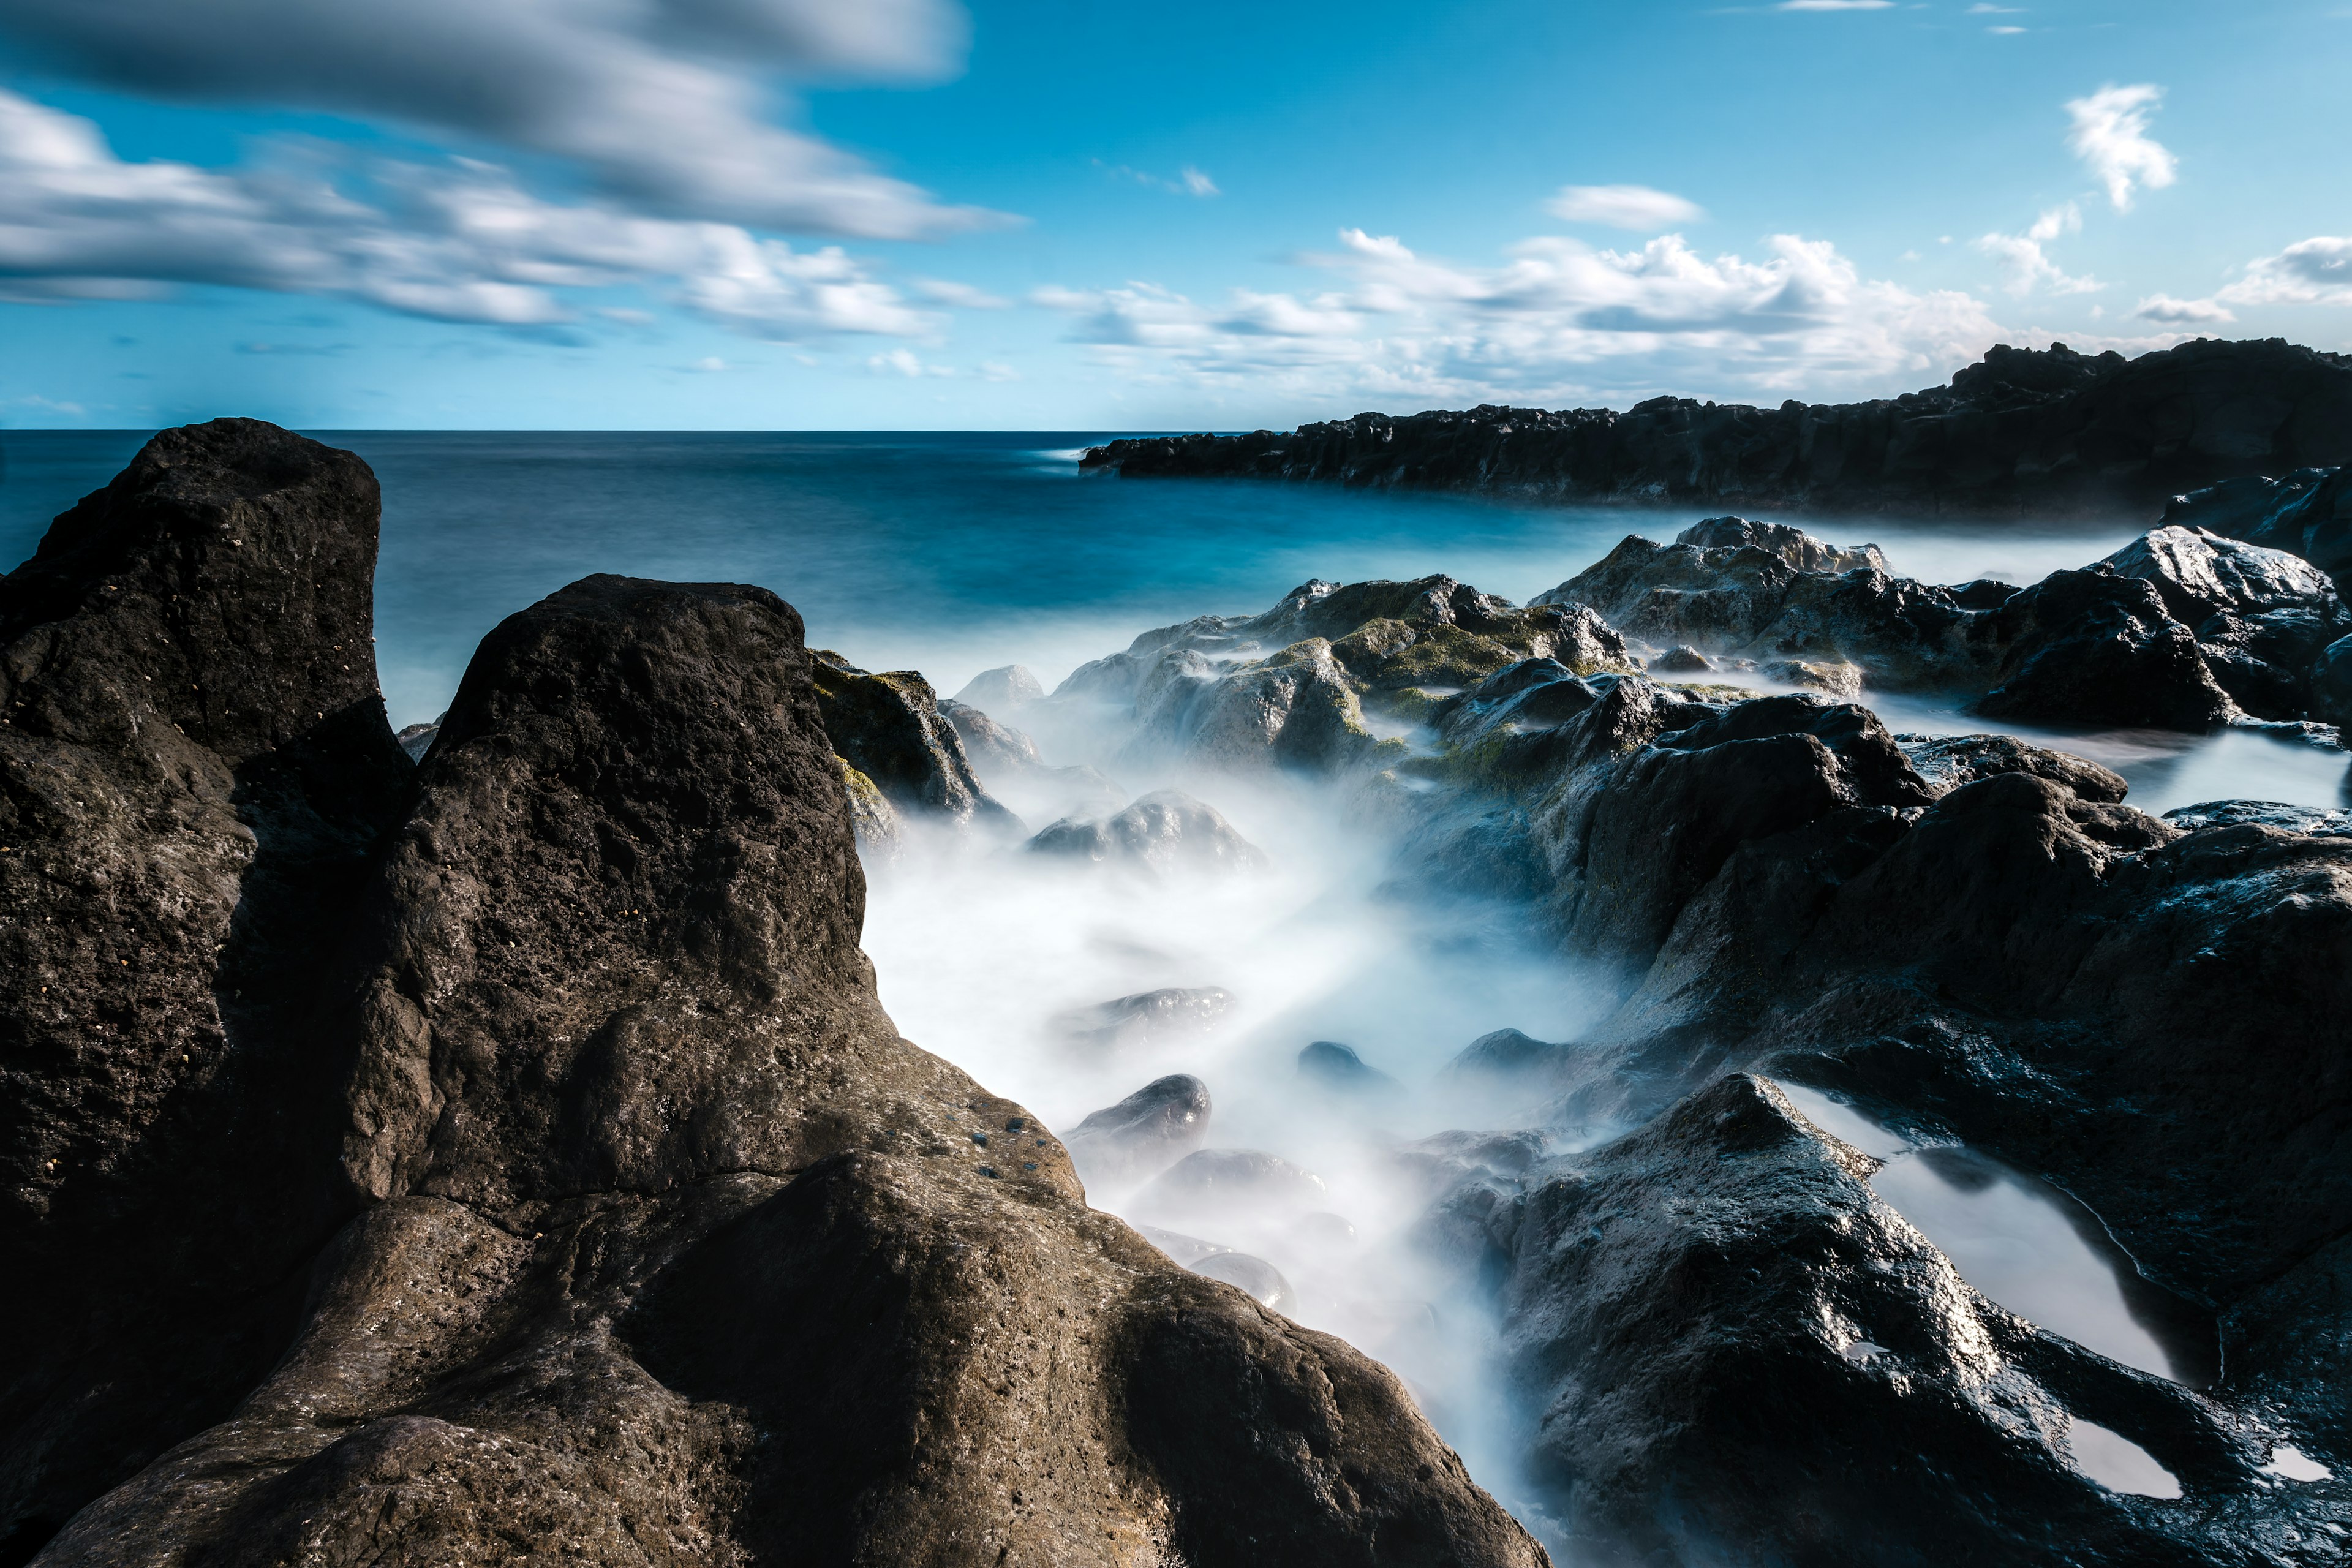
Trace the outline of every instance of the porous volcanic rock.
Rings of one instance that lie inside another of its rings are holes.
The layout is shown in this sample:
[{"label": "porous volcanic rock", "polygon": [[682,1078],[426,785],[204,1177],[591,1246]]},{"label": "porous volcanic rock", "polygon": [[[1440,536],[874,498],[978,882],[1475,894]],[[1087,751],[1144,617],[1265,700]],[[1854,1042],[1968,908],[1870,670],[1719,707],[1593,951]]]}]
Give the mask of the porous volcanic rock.
[{"label": "porous volcanic rock", "polygon": [[375,683],[371,587],[380,505],[374,478],[359,458],[256,421],[229,419],[162,433],[115,479],[57,520],[34,557],[0,580],[0,1247],[13,1279],[0,1303],[0,1561],[22,1562],[83,1505],[229,1412],[281,1354],[302,1311],[306,1264],[349,1213],[328,1177],[337,1104],[338,1052],[319,1038],[329,981],[381,841],[404,814],[412,765],[393,737]]},{"label": "porous volcanic rock", "polygon": [[[1063,1148],[1024,1112],[898,1037],[874,998],[847,801],[796,614],[763,589],[592,577],[510,618],[486,638],[414,784],[361,660],[325,658],[364,630],[373,495],[358,461],[259,426],[167,435],[109,495],[60,522],[50,569],[7,584],[10,873],[81,890],[39,929],[10,922],[11,1152],[28,1247],[95,1324],[66,1321],[51,1302],[12,1324],[52,1353],[14,1358],[1,1480],[20,1548],[60,1522],[44,1564],[485,1562],[557,1546],[579,1563],[1256,1563],[1266,1559],[1536,1564],[1542,1553],[1466,1477],[1384,1370],[1223,1285],[1179,1270],[1117,1220],[1087,1209]],[[102,886],[138,885],[184,941],[87,900]],[[45,968],[78,988],[53,1015],[35,989]],[[110,842],[66,808],[120,823]],[[241,672],[205,662],[234,645]]]},{"label": "porous volcanic rock", "polygon": [[2152,516],[2172,495],[2231,479],[2352,461],[2352,358],[2274,341],[2198,341],[2137,357],[1996,346],[1943,387],[1851,405],[1787,402],[1772,409],[1661,396],[1629,408],[1553,411],[1491,406],[1399,417],[1371,413],[1278,433],[1129,438],[1088,450],[1081,467],[1132,478],[1204,476],[1318,480],[1360,486],[1485,491],[1556,500],[1893,513],[2105,516],[2135,510]]}]

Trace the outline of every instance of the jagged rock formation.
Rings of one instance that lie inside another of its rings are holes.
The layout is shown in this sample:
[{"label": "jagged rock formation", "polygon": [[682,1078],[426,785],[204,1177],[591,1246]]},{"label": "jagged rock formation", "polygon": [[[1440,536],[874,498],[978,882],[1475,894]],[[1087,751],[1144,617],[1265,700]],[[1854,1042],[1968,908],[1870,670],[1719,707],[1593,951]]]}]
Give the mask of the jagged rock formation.
[{"label": "jagged rock formation", "polygon": [[2352,466],[2330,468],[2303,468],[2278,479],[2253,473],[2170,499],[2162,517],[2163,523],[2209,531],[2301,556],[2335,578],[2352,571]]},{"label": "jagged rock formation", "polygon": [[[1891,576],[1867,563],[1841,571],[1801,569],[1792,561],[1839,559],[1832,548],[1794,530],[1724,518],[1698,524],[1664,546],[1632,535],[1594,565],[1538,599],[1588,606],[1622,628],[1639,647],[1677,645],[1649,661],[1654,674],[1738,669],[1853,700],[1865,687],[1969,695],[1987,715],[2035,722],[2208,729],[2247,714],[2280,723],[2297,723],[2327,706],[2317,677],[2324,650],[2352,627],[2330,579],[2299,558],[2194,529],[2159,528],[2084,571],[2055,573],[2028,589],[1984,581],[1948,588]],[[1503,692],[1481,688],[1473,695],[1484,705]]]},{"label": "jagged rock formation", "polygon": [[837,655],[818,650],[812,667],[825,729],[843,762],[900,811],[1002,834],[1020,832],[1022,824],[989,794],[975,776],[957,729],[942,713],[929,682],[913,670],[875,674],[850,666]]},{"label": "jagged rock formation", "polygon": [[1346,585],[1310,580],[1260,616],[1207,616],[1140,635],[1127,650],[1083,666],[1055,689],[1051,703],[1108,711],[1133,727],[1122,760],[1143,767],[1174,763],[1240,770],[1276,766],[1334,773],[1377,762],[1391,752],[1367,727],[1367,711],[1401,721],[1419,719],[1439,699],[1528,658],[1552,659],[1576,674],[1633,669],[1636,665],[1622,636],[1580,605],[1541,605],[1520,608],[1444,575],[1405,583],[1375,581]]},{"label": "jagged rock formation", "polygon": [[1377,414],[1301,426],[1295,432],[1125,439],[1088,450],[1082,466],[1130,477],[1213,476],[1319,480],[1369,486],[1490,491],[1564,500],[1887,512],[2059,516],[2156,512],[2173,494],[2248,476],[2352,462],[2352,358],[2272,341],[2200,341],[2137,357],[1996,347],[1942,387],[1860,405],[1810,405],[1791,401],[1774,410],[1659,396],[1624,412],[1492,407],[1398,417]]},{"label": "jagged rock formation", "polygon": [[59,521],[37,561],[0,582],[5,820],[8,1243],[42,1289],[11,1289],[0,1474],[10,1552],[48,1564],[477,1562],[553,1549],[585,1563],[1317,1561],[1539,1563],[1541,1552],[1473,1484],[1379,1366],[1164,1258],[1118,1221],[1088,1210],[1062,1146],[1024,1112],[898,1037],[874,998],[845,782],[794,612],[762,589],[590,578],[510,618],[484,641],[424,768],[413,774],[384,721],[365,647],[375,496],[358,459],[245,421],[159,437],[118,483]]}]

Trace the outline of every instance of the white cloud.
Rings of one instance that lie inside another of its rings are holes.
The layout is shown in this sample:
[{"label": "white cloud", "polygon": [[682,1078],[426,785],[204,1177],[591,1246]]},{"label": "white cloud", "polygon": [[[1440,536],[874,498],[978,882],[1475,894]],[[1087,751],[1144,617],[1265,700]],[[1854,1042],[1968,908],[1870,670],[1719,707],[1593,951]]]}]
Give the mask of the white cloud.
[{"label": "white cloud", "polygon": [[1070,315],[1071,333],[1135,379],[1179,379],[1309,397],[1377,395],[1438,402],[1486,399],[1558,401],[1695,387],[1765,395],[1936,374],[1974,357],[2004,334],[1974,299],[1952,290],[1922,294],[1864,278],[1830,243],[1775,236],[1761,259],[1700,256],[1678,237],[1661,237],[1633,251],[1599,249],[1551,236],[1520,242],[1499,267],[1465,267],[1419,255],[1396,238],[1349,229],[1337,253],[1306,258],[1334,275],[1337,287],[1310,294],[1236,292],[1218,306],[1141,282],[1104,289],[1041,289],[1032,300]]},{"label": "white cloud", "polygon": [[1132,181],[1150,187],[1175,194],[1206,198],[1221,195],[1222,191],[1209,175],[1195,166],[1185,165],[1176,176],[1165,176],[1124,164],[1110,164],[1096,158],[1094,164],[1115,177]]},{"label": "white cloud", "polygon": [[1892,8],[1895,0],[1781,0],[1775,9],[1794,12],[1832,12],[1874,10]]},{"label": "white cloud", "polygon": [[1975,247],[2000,263],[2008,276],[2003,287],[2011,294],[2022,299],[2041,289],[2056,295],[2095,292],[2106,286],[2093,278],[2069,276],[2045,255],[2043,246],[2082,226],[2078,205],[2070,202],[2043,211],[2023,235],[1987,234],[1974,242]]},{"label": "white cloud", "polygon": [[1570,222],[1602,225],[1639,232],[1654,232],[1704,219],[1704,210],[1682,196],[1640,185],[1619,184],[1596,186],[1565,185],[1545,205],[1551,214]]},{"label": "white cloud", "polygon": [[1985,30],[1990,36],[2011,36],[2024,34],[2029,30],[2020,26],[2002,25],[1987,26]]},{"label": "white cloud", "polygon": [[2138,318],[2168,324],[2229,323],[2236,319],[2232,312],[2211,300],[2183,300],[2159,293],[2140,300],[2133,313]]},{"label": "white cloud", "polygon": [[868,369],[876,374],[897,374],[910,378],[937,377],[953,377],[956,373],[952,368],[928,363],[919,359],[912,351],[902,347],[870,357],[867,362]]},{"label": "white cloud", "polygon": [[356,166],[326,154],[225,173],[167,161],[122,162],[89,122],[0,89],[0,295],[18,299],[122,297],[184,282],[352,299],[405,313],[457,321],[543,327],[579,317],[564,291],[635,282],[664,286],[685,306],[753,335],[782,338],[843,331],[919,336],[938,325],[837,247],[804,251],[729,225],[641,217],[605,205],[559,205],[530,196],[497,166],[461,158],[440,167],[387,162]]},{"label": "white cloud", "polygon": [[2146,83],[2122,87],[2106,86],[2086,98],[2070,100],[2064,105],[2073,120],[2068,146],[2103,183],[2116,211],[2128,211],[2136,186],[2155,189],[2174,184],[2179,162],[2174,154],[2147,134],[2149,117],[2163,97],[2163,89]]},{"label": "white cloud", "polygon": [[193,100],[296,106],[457,136],[563,160],[583,172],[604,199],[646,214],[849,237],[909,238],[986,224],[994,215],[948,205],[805,132],[777,124],[766,79],[933,78],[958,68],[965,47],[966,20],[950,0],[404,0],[394,5],[297,0],[237,0],[233,6],[178,0],[13,0],[0,10],[0,27],[28,39],[84,77],[133,91]]},{"label": "white cloud", "polygon": [[2352,307],[2352,237],[2317,237],[2288,246],[2279,255],[2259,258],[2249,264],[2242,279],[2218,292],[2219,300],[2245,305],[2314,304]]},{"label": "white cloud", "polygon": [[1969,5],[1966,15],[2011,15],[2022,14],[2026,8],[2018,6],[2009,6],[1980,2]]}]

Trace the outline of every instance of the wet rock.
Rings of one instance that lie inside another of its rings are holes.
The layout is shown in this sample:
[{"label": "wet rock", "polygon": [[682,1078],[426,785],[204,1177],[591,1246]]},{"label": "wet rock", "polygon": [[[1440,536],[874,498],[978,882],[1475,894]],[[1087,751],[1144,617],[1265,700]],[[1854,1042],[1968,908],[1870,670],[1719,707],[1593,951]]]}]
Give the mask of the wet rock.
[{"label": "wet rock", "polygon": [[1503,1289],[1507,1354],[1540,1410],[1530,1433],[1538,1478],[1565,1512],[1568,1538],[1597,1557],[1692,1565],[1720,1562],[1727,1542],[1748,1561],[1822,1563],[1980,1561],[2113,1563],[2234,1562],[2239,1544],[2109,1493],[2074,1468],[2068,1445],[2078,1419],[2126,1434],[2199,1494],[2244,1489],[2249,1457],[2242,1441],[2189,1392],[2050,1337],[1984,1300],[1865,1184],[1875,1162],[1813,1128],[1770,1083],[1736,1076],[1716,1083],[1615,1144],[1540,1167],[1525,1200],[1499,1212],[1490,1227],[1507,1261]]},{"label": "wet rock", "polygon": [[1758,673],[1771,680],[1820,692],[1839,701],[1859,700],[1864,688],[1864,673],[1858,666],[1847,661],[1826,662],[1789,659],[1768,661],[1760,665]]},{"label": "wet rock", "polygon": [[1682,674],[1712,672],[1716,667],[1703,653],[1686,644],[1678,644],[1648,662],[1648,669],[1654,673]]},{"label": "wet rock", "polygon": [[1229,1217],[1239,1213],[1301,1215],[1322,1207],[1329,1199],[1322,1178],[1274,1154],[1259,1151],[1231,1149],[1202,1149],[1187,1155],[1139,1193],[1131,1205],[1138,1214],[1182,1223],[1189,1219]]},{"label": "wet rock", "polygon": [[1105,1186],[1125,1186],[1151,1178],[1199,1147],[1207,1133],[1212,1103],[1205,1083],[1192,1075],[1177,1074],[1160,1078],[1114,1105],[1090,1113],[1064,1140],[1083,1180]]},{"label": "wet rock", "polygon": [[1994,613],[2003,653],[1997,685],[1977,705],[1988,716],[2051,723],[2156,727],[2196,731],[2219,726],[2236,711],[2236,705],[2211,676],[2194,634],[2169,616],[2155,586],[2146,580],[2095,570],[2059,572],[2010,599]]},{"label": "wet rock", "polygon": [[905,827],[894,805],[869,778],[844,759],[838,759],[856,840],[862,854],[883,863],[896,859],[905,847]]},{"label": "wet rock", "polygon": [[1017,773],[1042,765],[1035,743],[1025,734],[996,721],[978,708],[955,700],[942,700],[938,705],[938,713],[950,724],[963,746],[965,754],[975,773],[985,776]]},{"label": "wet rock", "polygon": [[2330,644],[2316,661],[2311,678],[2313,710],[2319,719],[2345,729],[2352,729],[2352,636]]},{"label": "wet rock", "polygon": [[988,669],[974,677],[953,699],[957,703],[989,711],[1008,714],[1044,699],[1046,693],[1035,675],[1024,667],[1017,664]]},{"label": "wet rock", "polygon": [[1271,864],[1264,854],[1234,829],[1215,809],[1180,791],[1167,790],[1149,794],[1107,819],[1057,821],[1033,837],[1026,846],[1031,853],[1066,860],[1108,865],[1157,876],[1168,876],[1262,871]]},{"label": "wet rock", "polygon": [[1402,1086],[1393,1077],[1365,1063],[1355,1048],[1337,1041],[1313,1041],[1298,1053],[1297,1067],[1298,1078],[1327,1093],[1352,1099],[1384,1098],[1402,1092]]},{"label": "wet rock", "polygon": [[[152,838],[137,858],[192,878],[158,916],[199,940],[175,950],[157,927],[106,1062],[83,1016],[75,1049],[10,1050],[16,1171],[60,1161],[42,1234],[11,1238],[51,1289],[8,1292],[13,1363],[0,1483],[15,1539],[70,1518],[43,1562],[488,1561],[551,1540],[584,1561],[944,1561],[968,1556],[1110,1563],[1157,1547],[1196,1563],[1245,1563],[1252,1533],[1307,1555],[1379,1560],[1401,1539],[1465,1563],[1537,1563],[1541,1553],[1465,1477],[1393,1379],[1339,1342],[1295,1328],[1230,1287],[1176,1269],[1114,1218],[1088,1210],[1061,1146],[1025,1113],[900,1038],[874,997],[847,798],[795,614],[762,589],[590,578],[509,619],[484,640],[426,765],[411,779],[362,661],[320,658],[364,623],[373,493],[357,461],[266,428],[168,437],[39,573],[5,582],[11,838],[73,867],[62,809],[163,749],[175,808],[114,819]],[[7,965],[9,1030],[48,1029],[35,980],[92,968],[79,946]],[[77,1063],[173,1093],[83,1094]],[[172,630],[224,627],[218,695],[204,690],[208,644]],[[142,672],[191,673],[188,694],[149,700]],[[240,837],[230,789],[278,814]],[[253,978],[282,983],[264,1014],[236,1007]],[[78,794],[23,816],[62,766]],[[935,1423],[971,1438],[944,1447],[907,1440]]]},{"label": "wet rock", "polygon": [[1888,565],[1883,553],[1874,543],[1846,548],[1833,546],[1790,525],[1755,521],[1734,515],[1700,521],[1676,536],[1676,543],[1704,550],[1751,547],[1768,551],[1799,572],[1838,574],[1859,568],[1885,574]]},{"label": "wet rock", "polygon": [[2352,837],[2352,812],[2318,808],[2253,800],[2228,800],[2177,808],[2163,815],[2163,821],[2185,832],[2252,824],[2286,833],[2308,836]]},{"label": "wet rock", "polygon": [[2239,476],[2352,462],[2352,365],[2342,356],[2273,340],[2240,342],[2202,340],[2137,357],[1997,346],[1943,386],[1870,403],[1757,407],[1660,396],[1623,411],[1482,407],[1401,417],[1371,413],[1280,432],[1123,439],[1089,451],[1082,465],[1129,477],[1216,476],[1325,480],[1351,485],[1470,490],[1519,497],[1870,513],[2112,517],[2161,505],[2168,496]]},{"label": "wet rock", "polygon": [[2299,717],[2312,705],[2306,681],[2323,648],[2352,628],[2331,578],[2298,556],[2175,525],[2153,531],[2106,559],[2105,565],[2120,574],[2150,580],[2174,617],[2194,629],[2213,679],[2246,710],[2275,718]]},{"label": "wet rock", "polygon": [[1222,987],[1170,988],[1126,996],[1063,1014],[1054,1021],[1056,1032],[1067,1042],[1088,1048],[1120,1049],[1168,1044],[1211,1031],[1222,1026],[1234,1005],[1231,994]]},{"label": "wet rock", "polygon": [[1262,1305],[1275,1311],[1294,1312],[1299,1305],[1296,1292],[1285,1277],[1272,1264],[1246,1253],[1229,1251],[1212,1254],[1192,1267],[1193,1272],[1235,1286]]},{"label": "wet rock", "polygon": [[1570,1045],[1540,1041],[1515,1028],[1505,1028],[1480,1037],[1456,1054],[1443,1069],[1444,1078],[1469,1084],[1509,1084],[1542,1080],[1556,1076],[1575,1049]]},{"label": "wet rock", "polygon": [[379,842],[401,818],[415,769],[385,722],[370,635],[380,498],[373,476],[358,458],[255,420],[224,419],[161,433],[109,484],[56,520],[34,556],[0,579],[0,1247],[13,1283],[0,1297],[0,1536],[19,1563],[87,1503],[231,1411],[282,1353],[302,1310],[304,1264],[350,1212],[316,1155],[337,1115],[333,1070],[318,1032]]},{"label": "wet rock", "polygon": [[2035,746],[2005,735],[1977,734],[1939,737],[1898,735],[1895,738],[1914,768],[1938,795],[2001,773],[2026,773],[2060,784],[2084,801],[2122,803],[2129,789],[2124,778],[2101,765],[2063,752]]},{"label": "wet rock", "polygon": [[1356,687],[1326,640],[1312,639],[1291,645],[1270,658],[1238,668],[1190,650],[1174,650],[1157,660],[1139,686],[1134,714],[1138,733],[1121,755],[1131,765],[1174,763],[1245,771],[1282,767],[1314,772],[1339,772],[1371,756],[1378,742],[1366,728]]},{"label": "wet rock", "polygon": [[[2163,514],[2163,523],[2209,531],[2298,555],[2338,581],[2352,572],[2352,467],[2300,468],[2277,479],[2252,473],[2171,499]],[[2344,458],[2327,459],[2341,465]]]},{"label": "wet rock", "polygon": [[916,671],[874,673],[853,668],[836,655],[820,650],[814,655],[814,682],[826,731],[841,757],[903,812],[997,833],[1019,832],[1021,823],[992,797],[975,776],[957,731],[940,711],[929,684]]}]

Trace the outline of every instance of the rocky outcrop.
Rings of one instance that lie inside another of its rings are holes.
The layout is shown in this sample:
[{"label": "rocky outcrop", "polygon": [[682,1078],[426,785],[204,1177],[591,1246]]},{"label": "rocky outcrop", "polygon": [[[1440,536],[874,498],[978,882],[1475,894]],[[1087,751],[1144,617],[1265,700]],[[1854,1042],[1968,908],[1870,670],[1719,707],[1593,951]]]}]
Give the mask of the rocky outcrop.
[{"label": "rocky outcrop", "polygon": [[836,655],[818,650],[811,666],[826,731],[843,761],[903,813],[1000,834],[1020,832],[1022,824],[987,792],[975,776],[958,730],[942,712],[929,682],[913,670],[874,674],[849,665]]},{"label": "rocky outcrop", "polygon": [[1213,1031],[1223,1024],[1233,1006],[1233,995],[1223,988],[1213,986],[1194,988],[1171,987],[1129,995],[1071,1011],[1055,1018],[1055,1028],[1066,1042],[1089,1050],[1119,1049],[1164,1045]]},{"label": "rocky outcrop", "polygon": [[404,816],[412,765],[392,736],[376,687],[370,593],[379,521],[376,482],[360,459],[256,421],[223,420],[159,435],[112,483],[59,518],[34,557],[0,580],[0,1246],[14,1283],[0,1298],[0,1552],[21,1563],[83,1505],[230,1412],[282,1354],[303,1310],[305,1268],[349,1213],[326,1169],[338,1103],[335,1053],[318,1042],[335,966],[381,841]]},{"label": "rocky outcrop", "polygon": [[0,1472],[12,1551],[48,1563],[491,1561],[553,1542],[582,1563],[1256,1561],[1541,1562],[1375,1363],[1169,1261],[1114,1218],[1088,1210],[1062,1146],[1026,1114],[898,1037],[874,998],[845,782],[795,614],[762,589],[590,578],[507,620],[484,641],[421,773],[394,746],[363,655],[374,496],[357,460],[262,426],[172,432],[5,582],[8,934],[10,1244],[47,1288],[8,1292],[12,1347]]},{"label": "rocky outcrop", "polygon": [[1260,616],[1205,617],[1145,633],[1126,650],[1079,668],[1049,700],[1057,707],[1106,712],[1131,727],[1122,759],[1136,767],[1175,763],[1244,771],[1269,767],[1336,773],[1379,762],[1393,752],[1371,733],[1367,713],[1396,721],[1418,721],[1436,700],[1529,658],[1548,659],[1578,675],[1632,670],[1636,665],[1623,638],[1589,609],[1574,605],[1515,605],[1443,575],[1409,582],[1306,583]]},{"label": "rocky outcrop", "polygon": [[2271,340],[2236,342],[2202,340],[2135,358],[1997,347],[1943,386],[1887,400],[1838,405],[1786,402],[1775,410],[1659,396],[1628,409],[1550,411],[1490,406],[1398,417],[1371,413],[1282,433],[1131,438],[1088,450],[1081,466],[1126,477],[1256,477],[1396,488],[1470,490],[1558,500],[1962,515],[2153,515],[2173,494],[2250,476],[2352,462],[2352,359]]},{"label": "rocky outcrop", "polygon": [[1179,791],[1168,790],[1150,793],[1108,818],[1057,821],[1028,841],[1029,852],[1061,862],[1105,865],[1154,878],[1263,871],[1270,864],[1264,853],[1241,836],[1215,809]]}]

